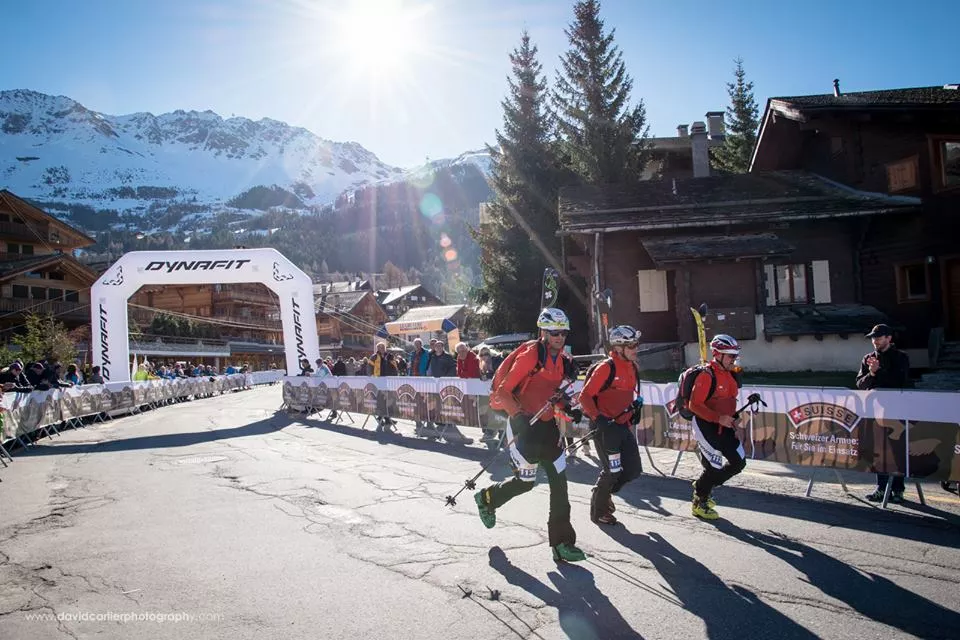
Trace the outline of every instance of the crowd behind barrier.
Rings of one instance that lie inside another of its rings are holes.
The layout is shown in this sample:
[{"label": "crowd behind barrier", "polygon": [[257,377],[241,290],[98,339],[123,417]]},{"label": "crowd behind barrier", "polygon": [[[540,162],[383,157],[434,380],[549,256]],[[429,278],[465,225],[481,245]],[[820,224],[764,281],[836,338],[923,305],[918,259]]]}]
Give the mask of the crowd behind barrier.
[{"label": "crowd behind barrier", "polygon": [[77,421],[93,417],[101,418],[139,412],[144,407],[154,407],[246,389],[259,385],[276,383],[283,379],[285,371],[273,370],[249,373],[141,381],[92,384],[27,392],[11,392],[3,394],[3,422],[0,430],[4,446],[13,441],[27,442],[39,431],[60,426],[75,426]]},{"label": "crowd behind barrier", "polygon": [[[835,389],[748,386],[741,390],[740,403],[756,392],[767,406],[745,416],[744,446],[748,459],[771,461],[795,465],[898,474],[917,480],[960,481],[960,394],[906,390],[859,391]],[[489,409],[490,382],[460,378],[284,377],[283,403],[292,410],[329,410],[426,422],[445,423],[489,429],[503,429],[505,417]],[[690,423],[674,412],[677,384],[642,383],[641,392],[646,404],[636,433],[639,445],[693,452],[697,447]],[[583,382],[579,382],[573,387],[575,400]]]}]

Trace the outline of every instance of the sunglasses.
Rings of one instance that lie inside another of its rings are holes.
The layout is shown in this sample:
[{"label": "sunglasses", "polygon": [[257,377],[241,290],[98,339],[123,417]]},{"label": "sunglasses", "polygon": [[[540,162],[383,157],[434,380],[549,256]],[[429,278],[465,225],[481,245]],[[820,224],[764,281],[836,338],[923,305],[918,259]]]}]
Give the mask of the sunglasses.
[{"label": "sunglasses", "polygon": [[624,348],[630,349],[634,349],[638,348],[639,344],[638,342],[631,342],[629,343],[623,344]]},{"label": "sunglasses", "polygon": [[565,337],[567,336],[569,332],[565,330],[562,330],[558,331],[549,331],[547,332],[550,337]]}]

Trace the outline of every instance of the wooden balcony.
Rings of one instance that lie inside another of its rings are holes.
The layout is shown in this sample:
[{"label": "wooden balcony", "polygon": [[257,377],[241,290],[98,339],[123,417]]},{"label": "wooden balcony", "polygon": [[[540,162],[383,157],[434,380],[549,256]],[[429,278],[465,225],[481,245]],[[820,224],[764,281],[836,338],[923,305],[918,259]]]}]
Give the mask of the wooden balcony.
[{"label": "wooden balcony", "polygon": [[15,222],[0,221],[0,239],[7,239],[26,240],[35,243],[45,242],[50,243],[49,225],[31,225]]},{"label": "wooden balcony", "polygon": [[212,295],[212,302],[215,304],[220,303],[265,305],[279,308],[279,301],[277,296],[265,290],[261,291],[240,290],[230,290],[214,291]]},{"label": "wooden balcony", "polygon": [[0,302],[0,314],[20,314],[33,313],[42,315],[47,314],[53,315],[59,320],[66,322],[90,322],[90,311],[88,303],[57,301],[41,301],[29,299],[11,298],[2,298]]}]

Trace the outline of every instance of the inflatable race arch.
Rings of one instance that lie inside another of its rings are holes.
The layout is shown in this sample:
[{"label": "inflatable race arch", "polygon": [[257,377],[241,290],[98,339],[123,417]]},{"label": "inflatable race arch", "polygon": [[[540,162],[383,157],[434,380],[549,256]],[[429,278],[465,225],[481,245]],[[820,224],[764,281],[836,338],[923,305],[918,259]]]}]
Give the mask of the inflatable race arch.
[{"label": "inflatable race arch", "polygon": [[299,361],[305,357],[312,364],[319,356],[319,344],[314,307],[312,279],[272,247],[256,249],[130,252],[124,255],[105,272],[91,288],[91,339],[93,364],[100,366],[105,382],[130,381],[130,358],[127,307],[128,299],[144,285],[181,285],[261,283],[278,295],[283,330],[287,373],[292,376],[300,372]]}]

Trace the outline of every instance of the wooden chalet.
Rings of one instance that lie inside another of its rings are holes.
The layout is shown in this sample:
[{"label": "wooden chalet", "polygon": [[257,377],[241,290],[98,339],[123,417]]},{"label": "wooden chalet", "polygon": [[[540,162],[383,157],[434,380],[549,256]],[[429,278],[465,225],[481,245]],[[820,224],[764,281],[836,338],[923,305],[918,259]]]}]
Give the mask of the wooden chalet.
[{"label": "wooden chalet", "polygon": [[[863,220],[916,212],[920,199],[859,191],[805,171],[782,171],[741,175],[649,181],[620,186],[562,188],[559,203],[561,232],[566,238],[567,268],[585,278],[593,292],[613,288],[615,303],[609,315],[609,324],[628,323],[640,328],[646,343],[685,344],[686,363],[697,360],[696,333],[690,308],[705,302],[709,305],[708,332],[732,334],[744,343],[744,365],[756,370],[847,370],[856,365],[866,345],[861,336],[873,324],[888,319],[880,310],[862,302],[859,292],[856,252]],[[592,314],[594,343],[599,340],[596,314]]]},{"label": "wooden chalet", "polygon": [[960,249],[955,238],[960,237],[960,90],[957,84],[929,87],[843,93],[837,80],[830,94],[771,98],[767,103],[752,163],[752,171],[799,170],[813,172],[854,189],[907,198],[919,204],[886,215],[862,217],[853,227],[848,259],[853,273],[853,298],[886,314],[901,330],[896,339],[899,345],[911,349],[911,359],[915,366],[960,366]]},{"label": "wooden chalet", "polygon": [[377,301],[386,313],[390,321],[396,320],[412,308],[444,305],[442,301],[422,285],[417,284],[404,287],[376,290]]},{"label": "wooden chalet", "polygon": [[377,301],[377,297],[373,289],[361,282],[337,283],[314,284],[316,318],[321,352],[325,355],[342,355],[346,357],[362,357],[372,354],[374,349],[374,336],[388,319],[384,310]]},{"label": "wooden chalet", "polygon": [[89,289],[98,275],[72,257],[74,251],[93,244],[93,239],[6,190],[0,190],[0,324],[1,342],[6,343],[23,324],[26,313],[50,314],[70,328],[75,328],[89,324]]}]

